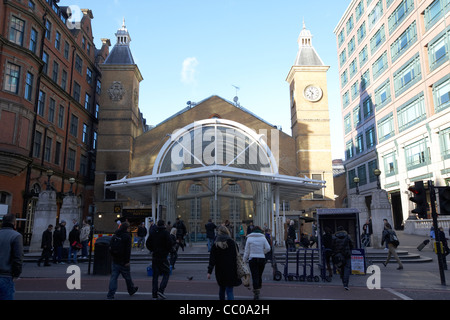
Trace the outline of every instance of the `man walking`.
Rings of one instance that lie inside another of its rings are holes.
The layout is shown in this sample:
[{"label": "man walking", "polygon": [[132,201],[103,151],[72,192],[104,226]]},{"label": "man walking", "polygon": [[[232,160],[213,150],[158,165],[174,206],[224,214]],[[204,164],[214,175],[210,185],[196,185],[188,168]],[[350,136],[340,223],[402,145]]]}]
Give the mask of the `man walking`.
[{"label": "man walking", "polygon": [[388,250],[388,255],[386,261],[382,264],[386,267],[390,260],[390,259],[392,255],[397,262],[399,266],[396,270],[401,270],[403,269],[403,265],[397,254],[396,249],[399,243],[398,240],[397,236],[395,232],[389,223],[386,223],[382,234],[382,240],[381,245],[383,246],[384,242],[386,242],[389,252]]},{"label": "man walking", "polygon": [[43,232],[42,237],[41,244],[42,252],[41,256],[38,260],[37,264],[40,266],[43,259],[44,260],[45,260],[44,266],[50,266],[49,260],[52,254],[52,247],[53,235],[52,231],[54,226],[50,224],[47,229]]},{"label": "man walking", "polygon": [[138,291],[138,287],[134,286],[131,276],[130,269],[131,245],[131,237],[128,230],[130,226],[128,222],[123,222],[120,227],[115,233],[111,240],[110,249],[112,260],[112,271],[109,284],[109,290],[107,295],[107,299],[112,300],[117,290],[118,278],[120,274],[125,279],[128,293],[131,296]]},{"label": "man walking", "polygon": [[[165,223],[162,219],[157,222],[157,229],[150,232],[146,245],[148,249],[152,252],[152,268],[153,272],[152,295],[154,299],[165,299],[167,298],[164,292],[169,280],[170,271],[170,267],[168,259],[168,255],[172,248],[174,243],[171,239],[169,232],[166,230]],[[158,278],[161,273],[162,277],[161,282],[158,287]]]},{"label": "man walking", "polygon": [[3,218],[2,228],[0,230],[0,300],[14,300],[15,286],[13,280],[19,277],[22,271],[23,257],[23,236],[15,230],[16,224],[16,217],[12,214],[6,214]]},{"label": "man walking", "polygon": [[334,234],[332,242],[333,254],[333,261],[336,266],[339,270],[343,285],[346,291],[350,289],[348,287],[351,270],[351,252],[353,248],[353,244],[351,239],[349,235],[342,226],[339,226],[336,233]]}]

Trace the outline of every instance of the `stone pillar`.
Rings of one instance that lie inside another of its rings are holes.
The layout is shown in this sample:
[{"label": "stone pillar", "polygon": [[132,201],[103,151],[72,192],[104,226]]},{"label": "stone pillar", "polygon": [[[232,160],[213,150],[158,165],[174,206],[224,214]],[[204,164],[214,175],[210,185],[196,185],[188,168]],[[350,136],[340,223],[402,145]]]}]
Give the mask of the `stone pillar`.
[{"label": "stone pillar", "polygon": [[55,226],[57,213],[56,192],[54,191],[46,190],[40,192],[34,215],[33,229],[29,252],[36,252],[41,251],[41,245],[43,231],[47,230],[49,224]]},{"label": "stone pillar", "polygon": [[373,248],[382,248],[381,243],[382,233],[384,228],[384,224],[383,219],[387,219],[392,226],[392,220],[391,205],[389,201],[387,191],[380,189],[376,189],[378,190],[373,191],[372,196],[371,210],[372,218],[372,224],[373,232],[372,239],[371,243]]},{"label": "stone pillar", "polygon": [[71,230],[72,231],[74,225],[73,220],[76,220],[77,222],[80,226],[81,231],[82,223],[80,220],[80,216],[79,212],[78,207],[77,197],[73,195],[68,195],[64,197],[62,206],[60,212],[59,222],[64,221],[62,220],[66,221],[66,225],[67,237]]},{"label": "stone pillar", "polygon": [[369,214],[368,209],[366,205],[365,198],[365,196],[361,195],[356,195],[354,194],[349,196],[349,208],[357,209],[359,212],[359,224],[360,230],[358,230],[360,236],[362,233],[362,228],[365,223],[369,218]]}]

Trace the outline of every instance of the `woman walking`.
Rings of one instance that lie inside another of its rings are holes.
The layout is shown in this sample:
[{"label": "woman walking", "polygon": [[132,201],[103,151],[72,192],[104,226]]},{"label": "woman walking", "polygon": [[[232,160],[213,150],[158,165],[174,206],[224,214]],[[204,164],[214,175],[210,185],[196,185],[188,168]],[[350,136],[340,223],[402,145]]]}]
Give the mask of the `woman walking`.
[{"label": "woman walking", "polygon": [[219,300],[225,300],[225,292],[227,296],[227,300],[234,300],[234,296],[233,287],[241,285],[242,281],[237,276],[237,263],[236,258],[239,253],[235,241],[231,239],[231,238],[228,228],[224,226],[219,226],[217,230],[217,236],[215,242],[211,247],[207,278],[210,279],[212,271],[215,267],[215,274],[216,280],[219,286]]},{"label": "woman walking", "polygon": [[251,234],[247,235],[245,250],[243,258],[245,262],[248,262],[252,277],[254,299],[257,300],[259,299],[260,291],[262,284],[262,275],[264,271],[266,261],[265,254],[269,252],[271,248],[263,232],[259,226],[255,226]]}]

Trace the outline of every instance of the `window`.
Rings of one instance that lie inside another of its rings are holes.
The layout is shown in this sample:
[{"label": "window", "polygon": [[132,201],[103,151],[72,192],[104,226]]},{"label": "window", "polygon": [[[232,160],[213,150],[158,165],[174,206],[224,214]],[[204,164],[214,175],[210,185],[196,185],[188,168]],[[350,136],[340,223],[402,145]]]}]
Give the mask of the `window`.
[{"label": "window", "polygon": [[43,71],[46,75],[48,71],[49,56],[45,51],[43,54],[43,58],[42,58],[44,63],[43,67]]},{"label": "window", "polygon": [[449,4],[448,0],[435,0],[425,9],[425,13],[424,17],[425,25],[426,30],[427,30],[433,26],[436,22],[442,18],[445,13],[446,12],[450,10]]},{"label": "window", "polygon": [[433,96],[435,112],[439,112],[445,109],[450,106],[450,76],[445,77],[434,84],[433,85]]},{"label": "window", "polygon": [[88,165],[87,157],[83,155],[81,155],[80,160],[80,174],[83,176],[87,176],[87,163]]},{"label": "window", "polygon": [[61,144],[60,142],[56,142],[55,148],[55,152],[54,163],[57,165],[61,164],[60,163],[61,148]]},{"label": "window", "polygon": [[378,78],[384,71],[388,69],[387,51],[386,51],[372,64],[372,68],[373,78],[374,80]]},{"label": "window", "polygon": [[65,110],[64,106],[60,105],[59,109],[58,118],[58,126],[59,128],[63,128],[64,124],[64,119],[65,115],[64,117]]},{"label": "window", "polygon": [[374,126],[371,127],[365,131],[366,141],[366,146],[368,150],[376,145],[376,141],[375,130]]},{"label": "window", "polygon": [[63,70],[62,73],[61,84],[61,88],[64,90],[66,90],[67,84],[67,77],[68,75],[66,70]]},{"label": "window", "polygon": [[377,160],[373,160],[368,162],[369,180],[369,182],[375,182],[377,181],[377,177],[374,173],[374,170],[378,168]]},{"label": "window", "polygon": [[349,71],[350,79],[355,75],[358,69],[357,66],[357,62],[356,58],[350,63],[349,67]]},{"label": "window", "polygon": [[101,94],[101,81],[99,80],[97,80],[96,91],[98,94]]},{"label": "window", "polygon": [[362,121],[361,114],[361,109],[359,105],[353,109],[353,124],[354,128],[361,124],[361,119]]},{"label": "window", "polygon": [[38,35],[37,31],[33,28],[32,27],[30,35],[29,50],[34,53],[36,54],[37,44],[38,39]]},{"label": "window", "polygon": [[377,122],[378,134],[379,142],[380,142],[384,141],[393,136],[394,136],[395,132],[393,120],[393,115],[391,112],[390,114],[386,116]]},{"label": "window", "polygon": [[384,83],[377,88],[374,93],[375,97],[376,110],[379,111],[391,101],[390,85],[390,81],[388,78]]},{"label": "window", "polygon": [[85,104],[84,106],[86,110],[90,111],[90,95],[86,93],[85,96]]},{"label": "window", "polygon": [[392,62],[396,61],[402,54],[416,42],[417,38],[417,34],[416,21],[414,21],[390,46],[391,50],[391,58]]},{"label": "window", "polygon": [[92,72],[92,70],[88,67],[86,71],[86,79],[89,84],[92,84],[93,77]]},{"label": "window", "polygon": [[388,177],[397,174],[397,165],[396,156],[395,152],[392,152],[388,154],[384,156],[383,157],[384,166],[385,176]]},{"label": "window", "polygon": [[57,30],[55,38],[55,47],[58,51],[60,50],[61,42],[61,35]]},{"label": "window", "polygon": [[41,116],[43,117],[44,116],[45,108],[46,93],[40,90],[39,95],[38,108],[37,113]]},{"label": "window", "polygon": [[47,19],[45,23],[45,37],[49,40],[51,40],[51,32],[52,26],[51,22]]},{"label": "window", "polygon": [[359,81],[356,81],[351,87],[351,92],[352,100],[353,100],[359,96]]},{"label": "window", "polygon": [[93,142],[92,149],[95,150],[96,150],[97,146],[97,141],[98,135],[96,131],[94,131],[93,136]]},{"label": "window", "polygon": [[350,102],[349,93],[349,91],[347,91],[343,96],[343,108],[347,107]]},{"label": "window", "polygon": [[414,7],[414,0],[403,0],[388,18],[389,32],[389,34],[392,34],[405,18],[413,11]]},{"label": "window", "polygon": [[339,46],[341,46],[345,40],[344,29],[342,29],[340,33],[338,35],[338,40]]},{"label": "window", "polygon": [[59,70],[59,64],[55,61],[54,60],[53,67],[52,80],[56,83],[57,83]]},{"label": "window", "polygon": [[394,87],[395,95],[398,96],[408,89],[414,84],[421,79],[420,57],[418,53],[413,57],[395,72],[393,77],[394,79]]},{"label": "window", "polygon": [[89,127],[88,125],[84,123],[83,126],[83,130],[82,141],[84,144],[88,144],[89,140]]},{"label": "window", "polygon": [[425,138],[406,146],[405,148],[406,166],[408,170],[411,170],[420,167],[429,163],[429,157]]},{"label": "window", "polygon": [[78,135],[78,117],[72,114],[71,118],[70,129],[70,133],[75,137],[79,136]]},{"label": "window", "polygon": [[358,167],[357,168],[358,176],[360,180],[359,181],[359,185],[363,185],[367,184],[367,180],[366,165],[364,164]]},{"label": "window", "polygon": [[346,69],[341,75],[341,86],[342,88],[347,84],[348,80],[348,74]]},{"label": "window", "polygon": [[364,21],[361,26],[358,28],[357,33],[358,40],[358,44],[360,44],[365,37],[366,35],[366,25]]},{"label": "window", "polygon": [[42,135],[42,133],[38,131],[35,131],[34,143],[33,148],[33,155],[35,158],[39,158],[41,153]]},{"label": "window", "polygon": [[450,127],[439,132],[440,145],[441,151],[442,159],[449,159],[450,157]]},{"label": "window", "polygon": [[31,10],[35,10],[35,3],[33,1],[29,0],[28,2],[28,6]]},{"label": "window", "polygon": [[368,49],[367,45],[360,51],[359,56],[359,60],[360,68],[367,62],[369,57],[368,54]]},{"label": "window", "polygon": [[425,119],[426,119],[426,113],[425,109],[424,96],[423,92],[411,99],[397,109],[397,115],[399,132],[401,132]]},{"label": "window", "polygon": [[17,94],[19,89],[20,73],[20,67],[16,65],[11,63],[7,63],[6,68],[5,81],[4,86],[4,90],[12,93]]},{"label": "window", "polygon": [[54,122],[55,114],[56,110],[56,103],[54,99],[52,98],[50,98],[49,108],[48,117],[48,121],[52,123]]},{"label": "window", "polygon": [[444,31],[431,41],[428,46],[428,54],[430,69],[432,71],[441,65],[445,62],[449,60],[449,33]]},{"label": "window", "polygon": [[369,31],[370,30],[378,23],[381,18],[383,14],[383,9],[382,0],[380,0],[371,11],[368,16]]},{"label": "window", "polygon": [[385,41],[386,39],[385,35],[385,31],[384,24],[383,24],[374,35],[370,40],[370,44],[371,52],[372,55],[376,52]]},{"label": "window", "polygon": [[339,58],[340,63],[340,67],[342,67],[346,61],[347,59],[346,50],[344,47],[344,50],[340,53]]},{"label": "window", "polygon": [[354,155],[353,144],[353,140],[351,140],[346,143],[346,158],[347,160],[352,158]]},{"label": "window", "polygon": [[355,143],[356,154],[361,154],[364,150],[364,145],[363,134],[359,134],[356,138],[356,145]]},{"label": "window", "polygon": [[65,59],[69,59],[69,52],[70,46],[68,42],[66,41],[65,40],[64,49],[64,55]]},{"label": "window", "polygon": [[99,109],[100,107],[98,103],[97,102],[95,109],[95,118],[98,119],[99,113]]},{"label": "window", "polygon": [[347,134],[352,131],[351,115],[349,112],[344,118],[344,126],[345,134]]},{"label": "window", "polygon": [[70,148],[69,147],[68,154],[67,168],[72,171],[75,171],[76,153],[76,151],[74,149]]},{"label": "window", "polygon": [[354,27],[353,14],[347,21],[346,25],[347,35],[351,32],[351,29],[352,31]]},{"label": "window", "polygon": [[360,89],[361,91],[365,91],[370,84],[370,75],[369,68],[363,75],[362,73],[361,80],[361,85]]},{"label": "window", "polygon": [[358,21],[363,14],[364,12],[364,4],[363,0],[361,0],[358,4],[355,9],[355,20]]},{"label": "window", "polygon": [[352,169],[348,171],[348,184],[350,189],[355,188],[356,186],[356,182],[355,184],[354,179],[356,176],[356,170],[354,169]]},{"label": "window", "polygon": [[46,137],[45,147],[44,154],[44,160],[48,162],[50,162],[51,156],[52,144],[53,142],[51,137]]},{"label": "window", "polygon": [[21,46],[23,45],[24,33],[25,22],[22,20],[12,15],[10,24],[9,41]]},{"label": "window", "polygon": [[33,85],[34,80],[34,76],[32,73],[28,72],[27,73],[25,85],[25,92],[24,96],[28,101],[32,101]]},{"label": "window", "polygon": [[81,92],[81,88],[79,84],[75,81],[74,82],[74,91],[73,95],[74,99],[78,102],[80,102]]},{"label": "window", "polygon": [[75,61],[75,68],[81,75],[82,73],[83,62],[81,58],[77,53]]},{"label": "window", "polygon": [[362,106],[364,121],[373,115],[373,105],[371,96],[369,96],[365,98],[362,103]]},{"label": "window", "polygon": [[353,53],[356,47],[355,38],[356,37],[352,37],[348,43],[348,56],[350,57]]}]

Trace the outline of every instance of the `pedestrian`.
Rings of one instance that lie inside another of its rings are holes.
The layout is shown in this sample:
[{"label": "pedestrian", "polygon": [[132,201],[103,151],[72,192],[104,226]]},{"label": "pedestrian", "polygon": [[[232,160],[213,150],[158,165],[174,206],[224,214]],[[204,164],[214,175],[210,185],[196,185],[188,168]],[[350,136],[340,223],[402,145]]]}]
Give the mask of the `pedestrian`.
[{"label": "pedestrian", "polygon": [[364,247],[370,247],[371,245],[371,236],[373,232],[372,230],[372,226],[371,219],[368,219],[363,226],[363,230],[362,237],[361,241]]},{"label": "pedestrian", "polygon": [[216,281],[219,286],[219,300],[225,300],[225,293],[228,300],[234,300],[234,287],[242,284],[242,280],[237,277],[237,255],[239,254],[237,246],[235,242],[231,237],[228,228],[222,225],[217,228],[217,235],[216,240],[211,249],[207,273],[207,279],[211,279],[211,274],[215,267],[215,275]]},{"label": "pedestrian", "polygon": [[346,291],[350,289],[348,287],[349,283],[349,279],[351,272],[351,252],[353,248],[353,244],[351,239],[349,235],[342,226],[338,226],[337,231],[334,235],[332,239],[333,259],[334,265],[338,268],[343,285]]},{"label": "pedestrian", "polygon": [[331,266],[331,259],[333,252],[332,244],[333,242],[331,229],[329,227],[325,227],[324,230],[325,231],[322,240],[323,247],[326,266],[328,272],[328,276],[330,279],[333,275],[333,272]]},{"label": "pedestrian", "polygon": [[69,234],[69,246],[68,261],[70,264],[71,260],[76,264],[77,263],[77,259],[78,251],[81,247],[80,234],[79,225],[75,224]]},{"label": "pedestrian", "polygon": [[147,235],[147,230],[143,221],[139,226],[137,231],[138,243],[138,250],[140,247],[142,252],[143,251],[145,246],[145,238]]},{"label": "pedestrian", "polygon": [[127,222],[123,222],[118,230],[115,231],[113,238],[117,239],[117,245],[113,245],[113,239],[111,239],[111,247],[114,246],[111,250],[112,262],[112,267],[109,285],[109,290],[107,294],[107,299],[113,300],[118,286],[118,278],[121,274],[126,283],[128,293],[131,296],[138,291],[138,287],[134,285],[131,275],[130,264],[131,250],[132,240],[129,231],[130,224]]},{"label": "pedestrian", "polygon": [[273,258],[273,244],[271,232],[271,229],[267,228],[265,228],[264,233],[266,239],[269,244],[270,248],[270,250],[269,252],[265,254],[266,262],[270,260],[271,262]]},{"label": "pedestrian", "polygon": [[55,230],[53,233],[53,263],[58,264],[64,264],[62,261],[63,240],[63,238],[61,230],[61,226],[62,225],[58,224],[55,226]]},{"label": "pedestrian", "polygon": [[442,258],[443,266],[444,270],[447,270],[447,266],[446,257],[450,252],[450,248],[448,246],[448,240],[445,235],[445,233],[442,227],[439,227],[439,240],[442,244],[442,251],[443,249],[442,256],[443,254]]},{"label": "pedestrian", "polygon": [[170,252],[170,265],[172,268],[173,271],[175,268],[175,264],[178,257],[178,254],[179,244],[177,240],[176,235],[177,230],[176,228],[172,228],[170,232],[170,236],[173,244],[172,248]]},{"label": "pedestrian", "polygon": [[21,275],[23,262],[23,236],[15,230],[16,226],[16,216],[10,213],[3,216],[2,228],[0,230],[0,300],[14,300],[15,287],[14,280]]},{"label": "pedestrian", "polygon": [[211,247],[214,243],[215,236],[215,231],[217,227],[212,221],[212,219],[208,219],[208,221],[205,225],[207,242],[208,252],[212,251],[211,250]]},{"label": "pedestrian", "polygon": [[[146,243],[147,248],[152,252],[152,268],[153,272],[152,291],[152,295],[154,299],[167,299],[167,297],[164,293],[168,283],[170,274],[170,265],[167,257],[172,249],[173,245],[169,232],[166,229],[164,220],[159,220],[157,223],[157,230],[151,231]],[[163,275],[161,282],[158,286],[158,281],[159,275]]]},{"label": "pedestrian", "polygon": [[295,222],[294,220],[290,220],[287,237],[288,249],[291,251],[295,251],[295,243],[296,237],[295,226]]},{"label": "pedestrian", "polygon": [[41,256],[38,260],[37,264],[40,266],[42,261],[44,260],[44,266],[50,266],[49,260],[52,255],[52,244],[53,236],[52,232],[53,228],[53,225],[49,224],[47,229],[43,232],[41,242],[41,247],[42,251]]},{"label": "pedestrian", "polygon": [[174,226],[177,230],[177,239],[182,250],[184,251],[185,244],[184,240],[185,236],[187,233],[187,231],[183,221],[181,219],[177,218],[175,223]]},{"label": "pedestrian", "polygon": [[80,232],[80,240],[82,247],[81,256],[83,259],[87,259],[88,254],[88,250],[90,233],[90,225],[85,221],[83,221],[83,225]]},{"label": "pedestrian", "polygon": [[399,266],[399,267],[396,269],[401,270],[403,269],[403,265],[397,254],[396,249],[399,243],[398,240],[397,236],[395,232],[389,223],[386,223],[382,234],[382,241],[381,243],[382,247],[385,242],[386,242],[388,247],[388,255],[386,261],[382,263],[386,267],[392,255],[397,262]]},{"label": "pedestrian", "polygon": [[271,248],[263,232],[259,226],[255,226],[251,234],[247,235],[247,239],[243,259],[246,262],[248,262],[252,278],[253,291],[254,295],[254,301],[259,299],[260,292],[262,285],[262,277],[266,263],[265,254],[269,252]]}]

